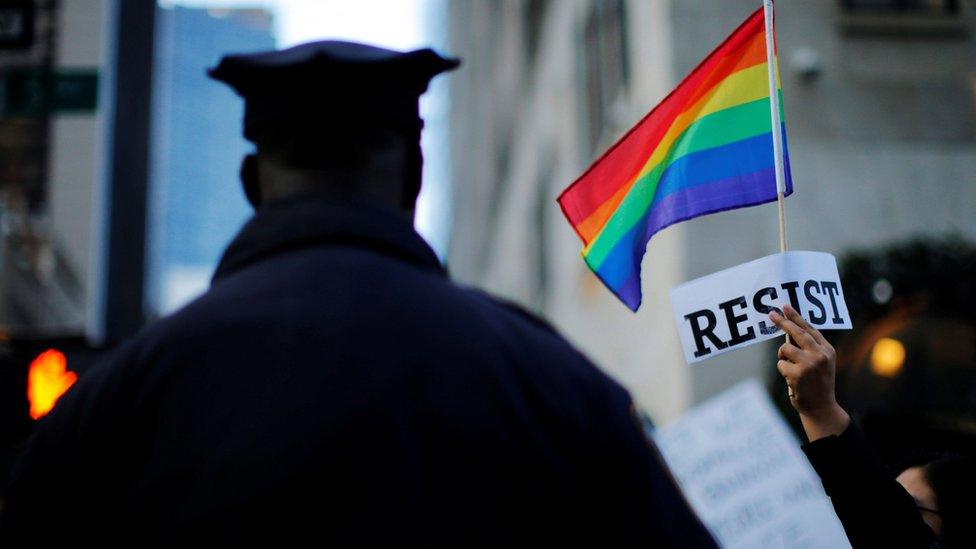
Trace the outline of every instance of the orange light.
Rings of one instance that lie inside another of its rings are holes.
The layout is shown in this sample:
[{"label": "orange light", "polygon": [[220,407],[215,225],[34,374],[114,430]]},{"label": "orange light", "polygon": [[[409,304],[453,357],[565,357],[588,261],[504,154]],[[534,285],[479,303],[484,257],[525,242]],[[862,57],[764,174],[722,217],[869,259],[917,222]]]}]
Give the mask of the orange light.
[{"label": "orange light", "polygon": [[898,375],[902,369],[906,358],[906,350],[903,344],[898,340],[891,338],[881,338],[875,344],[871,353],[871,369],[874,374],[884,377],[894,377]]},{"label": "orange light", "polygon": [[28,373],[27,395],[30,403],[30,416],[36,420],[44,416],[54,407],[58,400],[71,386],[77,379],[77,374],[67,370],[67,360],[64,354],[54,349],[49,349],[38,355],[30,365]]}]

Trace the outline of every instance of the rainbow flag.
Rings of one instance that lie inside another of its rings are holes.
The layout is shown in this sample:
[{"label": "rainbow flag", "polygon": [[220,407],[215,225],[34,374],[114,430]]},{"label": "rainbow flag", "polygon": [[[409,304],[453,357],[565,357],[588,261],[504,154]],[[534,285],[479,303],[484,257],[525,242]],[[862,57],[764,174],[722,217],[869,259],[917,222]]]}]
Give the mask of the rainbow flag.
[{"label": "rainbow flag", "polygon": [[[673,224],[703,215],[777,200],[763,9],[758,9],[660,103],[561,194],[558,200],[564,214],[584,242],[583,256],[589,268],[634,312],[641,303],[640,265],[649,239],[657,232]],[[784,124],[782,128],[787,196],[792,192]]]}]

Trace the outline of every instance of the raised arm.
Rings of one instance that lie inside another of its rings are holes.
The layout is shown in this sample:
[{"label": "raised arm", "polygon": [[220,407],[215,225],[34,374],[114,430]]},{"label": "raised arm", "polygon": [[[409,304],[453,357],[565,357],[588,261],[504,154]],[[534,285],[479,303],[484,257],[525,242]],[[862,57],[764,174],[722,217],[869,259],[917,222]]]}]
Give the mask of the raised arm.
[{"label": "raised arm", "polygon": [[850,417],[837,402],[835,396],[835,384],[836,354],[833,347],[820,332],[812,327],[790,306],[786,305],[784,309],[785,317],[773,311],[769,317],[790,336],[790,341],[779,347],[777,368],[791,389],[791,403],[798,414],[810,442],[832,435],[841,435],[850,423]]},{"label": "raised arm", "polygon": [[787,305],[784,309],[785,316],[774,312],[769,317],[790,336],[790,342],[780,346],[777,367],[791,389],[791,403],[798,413],[809,442],[803,449],[818,474],[853,547],[879,547],[930,548],[936,541],[935,534],[925,523],[913,497],[896,479],[896,474],[883,464],[844,409],[836,402],[835,391],[836,354],[834,349],[818,331],[807,323],[796,311]]}]

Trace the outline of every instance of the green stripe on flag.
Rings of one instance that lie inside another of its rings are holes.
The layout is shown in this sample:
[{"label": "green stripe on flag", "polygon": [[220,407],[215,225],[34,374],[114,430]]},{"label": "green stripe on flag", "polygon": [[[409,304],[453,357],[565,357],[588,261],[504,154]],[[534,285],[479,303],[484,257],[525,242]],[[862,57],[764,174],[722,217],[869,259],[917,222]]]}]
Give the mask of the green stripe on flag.
[{"label": "green stripe on flag", "polygon": [[[685,156],[770,132],[771,126],[769,97],[713,113],[698,120],[683,132],[662,162],[635,183],[627,195],[585,252],[588,264],[599,266],[609,254],[617,240],[643,218],[651,204],[661,177],[670,165]],[[782,116],[782,100],[780,106]]]}]

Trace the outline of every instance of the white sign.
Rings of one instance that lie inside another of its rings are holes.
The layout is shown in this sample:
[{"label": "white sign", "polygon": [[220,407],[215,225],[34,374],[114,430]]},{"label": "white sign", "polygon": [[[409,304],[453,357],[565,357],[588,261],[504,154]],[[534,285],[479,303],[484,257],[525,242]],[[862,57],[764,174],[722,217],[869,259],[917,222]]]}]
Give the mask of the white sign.
[{"label": "white sign", "polygon": [[768,314],[774,310],[780,312],[782,304],[789,303],[816,329],[851,329],[850,316],[845,302],[835,259],[832,255],[820,252],[794,251],[765,257],[679,285],[671,290],[671,301],[679,334],[687,362],[692,363],[729,351],[783,335],[780,329],[768,319]]},{"label": "white sign", "polygon": [[817,475],[800,449],[798,442],[769,400],[762,386],[753,379],[739,384],[690,411],[675,423],[659,431],[655,436],[658,446],[692,506],[723,548],[759,548],[826,549],[850,547],[848,540]]}]

